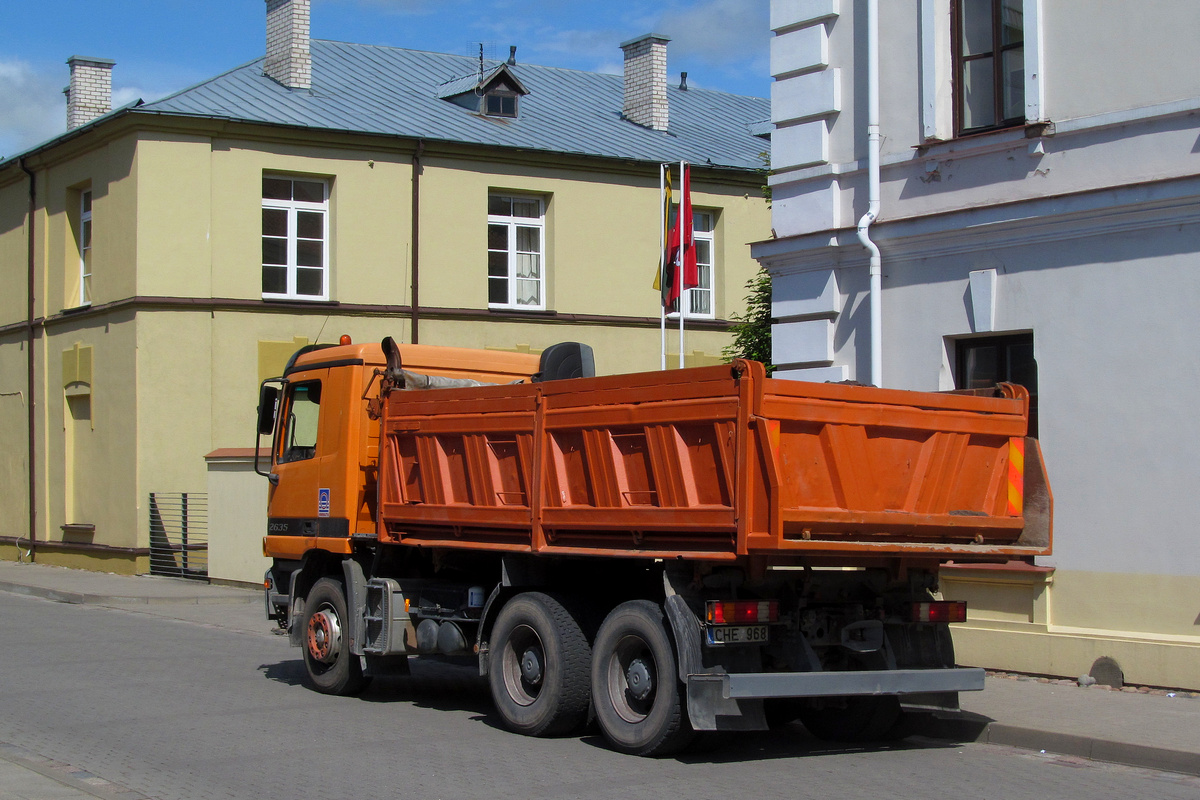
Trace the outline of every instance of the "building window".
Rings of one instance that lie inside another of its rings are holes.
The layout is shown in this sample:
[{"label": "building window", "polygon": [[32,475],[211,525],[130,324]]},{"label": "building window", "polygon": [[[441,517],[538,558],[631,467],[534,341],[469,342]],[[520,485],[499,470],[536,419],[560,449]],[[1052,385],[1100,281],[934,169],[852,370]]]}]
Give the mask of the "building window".
[{"label": "building window", "polygon": [[489,195],[488,232],[488,300],[490,308],[545,309],[544,216],[544,201],[539,198],[499,195]]},{"label": "building window", "polygon": [[[714,243],[715,215],[713,211],[693,211],[693,234],[695,243],[699,285],[687,290],[686,318],[714,318],[713,298],[714,278]],[[676,205],[671,208],[668,224],[668,229],[673,231],[679,207]],[[673,310],[667,316],[677,319],[677,311]]]},{"label": "building window", "polygon": [[1033,333],[1007,335],[956,340],[956,389],[987,389],[1000,382],[1009,382],[1023,385],[1030,393],[1030,413],[1029,436],[1038,436],[1038,401],[1037,366],[1034,356]]},{"label": "building window", "polygon": [[959,135],[1023,124],[1025,120],[1024,33],[1023,0],[953,0],[952,13],[955,113],[955,129]]},{"label": "building window", "polygon": [[91,286],[92,266],[92,191],[88,189],[80,192],[80,204],[78,240],[78,248],[80,256],[79,267],[79,291],[76,306],[89,306],[92,301]]},{"label": "building window", "polygon": [[697,318],[712,318],[714,314],[713,302],[714,244],[713,236],[714,226],[714,216],[712,212],[693,211],[693,226],[698,270],[699,286],[689,289],[689,300],[687,317]]},{"label": "building window", "polygon": [[262,296],[268,299],[328,300],[328,183],[319,180],[264,176],[262,210]]},{"label": "building window", "polygon": [[518,95],[514,92],[502,91],[489,91],[484,98],[484,114],[490,116],[517,117],[517,99]]}]

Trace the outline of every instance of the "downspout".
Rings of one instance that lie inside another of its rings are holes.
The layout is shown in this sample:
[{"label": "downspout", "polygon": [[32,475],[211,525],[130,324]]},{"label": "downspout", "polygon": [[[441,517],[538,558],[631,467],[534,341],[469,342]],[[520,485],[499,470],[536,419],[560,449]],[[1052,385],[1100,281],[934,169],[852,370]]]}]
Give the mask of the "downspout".
[{"label": "downspout", "polygon": [[420,198],[420,176],[422,171],[421,158],[424,148],[424,139],[419,139],[412,158],[411,239],[411,304],[410,315],[411,343],[415,344],[419,342],[418,328],[419,318],[419,220]]},{"label": "downspout", "polygon": [[868,155],[868,210],[858,221],[857,232],[860,243],[869,251],[869,293],[871,370],[870,383],[875,386],[882,386],[882,361],[881,260],[879,247],[870,239],[868,228],[878,217],[880,205],[880,146],[879,105],[879,49],[878,0],[868,0],[867,9]]},{"label": "downspout", "polygon": [[36,275],[35,246],[36,202],[36,174],[27,167],[24,157],[19,162],[21,170],[29,177],[29,198],[27,248],[27,355],[28,467],[29,545],[29,559],[32,563],[36,558],[37,507],[36,446],[35,357],[34,353],[35,335],[35,283]]}]

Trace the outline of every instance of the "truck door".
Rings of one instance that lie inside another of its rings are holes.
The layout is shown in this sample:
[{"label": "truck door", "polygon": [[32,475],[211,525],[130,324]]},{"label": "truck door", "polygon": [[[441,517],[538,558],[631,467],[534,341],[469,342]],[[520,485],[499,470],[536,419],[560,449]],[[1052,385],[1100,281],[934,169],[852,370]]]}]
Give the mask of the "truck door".
[{"label": "truck door", "polygon": [[282,406],[282,422],[274,456],[274,471],[279,480],[272,486],[269,507],[268,535],[293,538],[288,549],[300,553],[315,546],[317,536],[345,536],[348,532],[331,530],[340,523],[331,513],[331,487],[323,484],[321,479],[327,475],[326,464],[336,447],[335,436],[330,436],[327,413],[322,404],[328,370],[312,371],[288,385]]}]

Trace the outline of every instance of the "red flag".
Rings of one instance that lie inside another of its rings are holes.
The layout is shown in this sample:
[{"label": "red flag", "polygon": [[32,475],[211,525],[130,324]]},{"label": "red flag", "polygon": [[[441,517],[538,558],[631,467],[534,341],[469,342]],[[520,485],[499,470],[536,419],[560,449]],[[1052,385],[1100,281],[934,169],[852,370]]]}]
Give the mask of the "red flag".
[{"label": "red flag", "polygon": [[681,263],[682,267],[682,279],[684,289],[696,288],[700,283],[695,244],[690,184],[690,165],[685,165],[682,180],[682,196],[680,218],[684,220]]},{"label": "red flag", "polygon": [[670,282],[664,288],[664,307],[675,308],[682,291],[699,285],[699,274],[696,256],[690,185],[690,165],[684,165],[682,180],[682,196],[676,221],[668,237],[669,254],[666,275]]}]

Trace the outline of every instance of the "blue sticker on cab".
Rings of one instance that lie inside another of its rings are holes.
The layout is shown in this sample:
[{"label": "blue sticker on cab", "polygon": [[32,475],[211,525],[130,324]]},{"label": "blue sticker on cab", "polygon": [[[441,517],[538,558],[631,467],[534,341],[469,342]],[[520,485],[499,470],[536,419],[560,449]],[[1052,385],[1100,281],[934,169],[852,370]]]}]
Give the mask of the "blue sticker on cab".
[{"label": "blue sticker on cab", "polygon": [[331,493],[329,488],[320,488],[318,499],[318,517],[330,517]]}]

